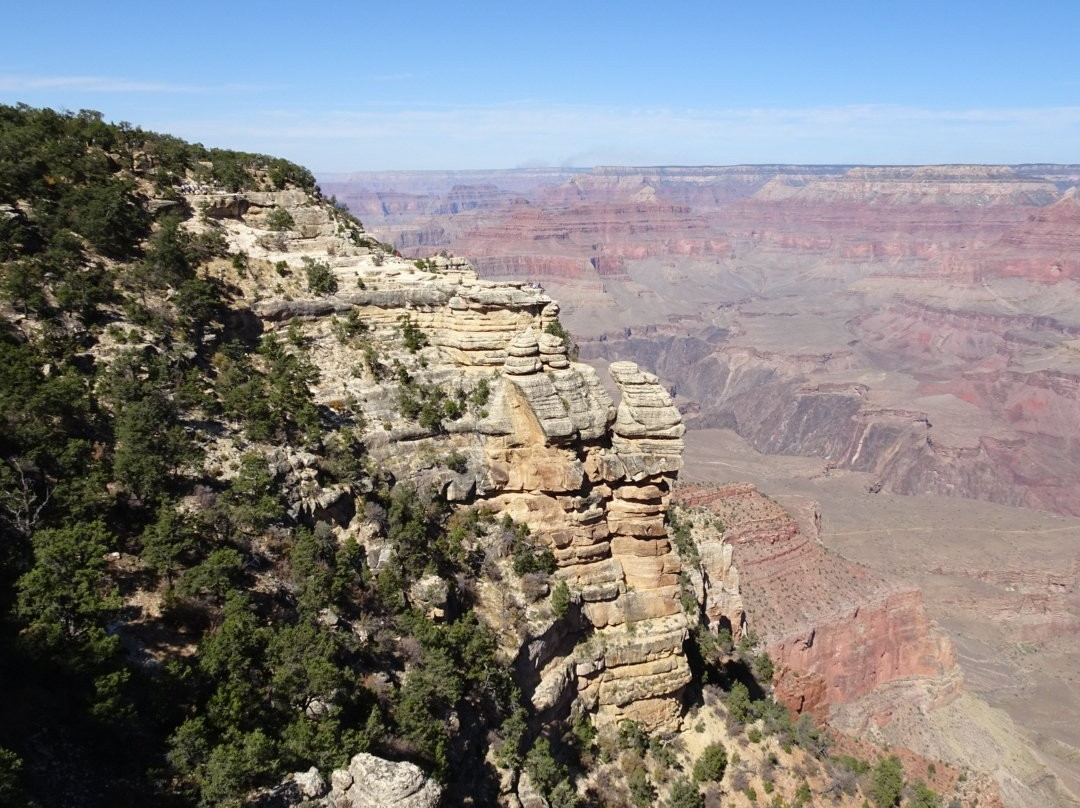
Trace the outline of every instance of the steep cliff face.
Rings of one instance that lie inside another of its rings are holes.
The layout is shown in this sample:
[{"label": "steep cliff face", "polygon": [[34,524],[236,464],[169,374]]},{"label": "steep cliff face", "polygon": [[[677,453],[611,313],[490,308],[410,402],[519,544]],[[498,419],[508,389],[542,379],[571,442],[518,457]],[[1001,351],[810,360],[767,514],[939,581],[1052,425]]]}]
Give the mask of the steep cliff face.
[{"label": "steep cliff face", "polygon": [[[648,727],[673,727],[680,710],[679,694],[691,677],[682,649],[688,627],[678,601],[680,563],[667,538],[665,514],[672,484],[681,466],[683,425],[671,399],[656,378],[628,362],[611,364],[610,372],[621,398],[617,408],[591,367],[569,361],[564,341],[545,330],[557,318],[558,306],[535,286],[480,280],[464,261],[437,257],[419,267],[403,259],[371,255],[313,232],[303,250],[275,251],[238,224],[232,236],[260,258],[302,268],[305,257],[329,262],[337,285],[335,294],[316,296],[295,287],[257,300],[253,307],[269,329],[298,329],[325,380],[315,393],[320,403],[362,413],[364,442],[377,462],[400,480],[411,480],[462,506],[482,506],[511,517],[553,550],[559,578],[569,585],[584,621],[561,642],[551,642],[552,621],[537,620],[510,633],[509,654],[526,647],[521,662],[535,687],[531,696],[537,710],[565,709],[575,699],[604,719],[633,718]],[[450,397],[486,389],[483,405],[432,427],[417,423],[401,414],[402,376],[378,370],[389,363],[403,369],[414,387],[434,386]],[[350,316],[365,325],[363,342],[339,339],[335,330]],[[427,345],[412,352],[400,349],[402,328],[413,329]],[[463,471],[441,466],[433,459],[454,452],[467,459]],[[371,544],[368,556],[393,563],[385,548]],[[363,533],[361,514],[340,529]],[[495,626],[507,622],[493,603],[488,617]],[[327,508],[335,493],[311,494]]]},{"label": "steep cliff face", "polygon": [[575,649],[568,658],[538,657],[533,663],[540,675],[541,709],[566,695],[558,689],[575,686],[586,704],[614,717],[627,715],[649,726],[670,725],[678,715],[677,694],[691,677],[681,650],[687,627],[677,601],[679,562],[667,539],[664,517],[671,484],[681,464],[682,428],[679,416],[656,380],[630,363],[615,363],[610,372],[623,397],[616,411],[590,367],[569,365],[561,341],[544,334],[538,343],[528,331],[512,342],[505,369],[507,379],[506,414],[513,431],[489,438],[486,449],[492,475],[500,481],[487,501],[533,528],[552,543],[562,578],[580,595],[582,614],[594,630],[588,647]]},{"label": "steep cliff face", "polygon": [[896,692],[930,707],[943,705],[960,694],[962,681],[952,643],[925,615],[920,592],[828,553],[816,538],[816,507],[808,502],[799,521],[748,484],[708,488],[679,488],[676,501],[689,507],[706,508],[726,525],[722,543],[730,548],[730,561],[708,561],[723,558],[713,539],[698,543],[710,581],[732,576],[728,569],[737,571],[739,599],[716,607],[717,617],[736,629],[745,624],[759,636],[777,664],[776,696],[792,708],[827,719],[834,709],[889,690],[893,697],[875,700],[876,712],[870,710],[866,720],[886,723]]}]

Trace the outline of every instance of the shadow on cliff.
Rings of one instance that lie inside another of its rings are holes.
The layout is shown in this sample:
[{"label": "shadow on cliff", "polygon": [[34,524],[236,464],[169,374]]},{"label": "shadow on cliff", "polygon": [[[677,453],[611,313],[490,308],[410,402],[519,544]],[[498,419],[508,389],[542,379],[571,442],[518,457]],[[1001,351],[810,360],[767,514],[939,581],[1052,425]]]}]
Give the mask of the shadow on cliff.
[{"label": "shadow on cliff", "polygon": [[727,693],[737,681],[747,688],[751,702],[765,699],[768,694],[755,677],[749,664],[737,657],[728,657],[708,660],[702,655],[701,650],[692,635],[686,642],[684,649],[692,674],[692,680],[685,690],[684,707],[689,708],[705,706],[704,689],[708,686],[715,686]]}]

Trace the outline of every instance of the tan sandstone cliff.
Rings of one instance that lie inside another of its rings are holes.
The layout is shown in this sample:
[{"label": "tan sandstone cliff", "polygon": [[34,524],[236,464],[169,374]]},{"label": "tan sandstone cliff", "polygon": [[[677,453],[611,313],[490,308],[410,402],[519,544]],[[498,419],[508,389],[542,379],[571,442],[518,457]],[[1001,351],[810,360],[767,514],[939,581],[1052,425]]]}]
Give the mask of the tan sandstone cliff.
[{"label": "tan sandstone cliff", "polygon": [[[626,362],[612,364],[610,372],[622,398],[617,408],[591,367],[569,361],[564,340],[544,331],[558,316],[558,306],[535,285],[482,281],[463,260],[438,257],[419,264],[385,254],[369,241],[349,239],[327,211],[284,192],[214,199],[205,205],[233,243],[255,260],[275,264],[280,282],[270,287],[263,272],[229,277],[253,299],[252,308],[267,329],[287,331],[293,341],[300,340],[323,375],[315,394],[320,403],[361,416],[364,442],[373,460],[397,479],[411,481],[461,506],[480,505],[511,517],[554,551],[558,578],[568,583],[584,621],[567,643],[555,621],[509,589],[492,587],[480,610],[501,632],[508,657],[522,647],[521,660],[535,685],[531,697],[538,711],[567,706],[576,698],[602,720],[632,717],[651,728],[674,726],[681,709],[679,694],[691,677],[682,649],[688,626],[678,600],[680,563],[669,542],[664,520],[672,484],[681,466],[683,426],[672,401],[655,377]],[[487,387],[486,403],[431,429],[402,416],[397,404],[406,375],[414,385],[429,385],[447,397]],[[279,457],[278,464],[297,473],[306,506],[321,514],[353,513],[340,505],[349,493],[319,486],[317,473],[304,471],[304,457]],[[312,295],[302,282],[307,259],[328,263],[338,288],[332,295]],[[339,530],[364,540],[376,567],[391,558],[365,528],[364,513],[339,520]],[[285,233],[259,232],[264,211],[285,206],[299,225]],[[401,348],[403,321],[423,335],[426,346],[412,352]],[[348,317],[363,324],[363,339],[341,338],[341,323]],[[452,452],[465,459],[464,470],[453,470],[439,460]]]}]

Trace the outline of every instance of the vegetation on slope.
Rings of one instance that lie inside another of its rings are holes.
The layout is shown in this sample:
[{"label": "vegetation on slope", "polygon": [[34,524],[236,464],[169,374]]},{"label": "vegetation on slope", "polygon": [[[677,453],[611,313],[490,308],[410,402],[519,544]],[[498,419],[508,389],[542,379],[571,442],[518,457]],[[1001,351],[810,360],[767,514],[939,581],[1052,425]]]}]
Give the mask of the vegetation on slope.
[{"label": "vegetation on slope", "polygon": [[[468,795],[485,805],[496,799],[498,774],[484,762],[488,755],[514,778],[524,772],[553,807],[651,805],[661,796],[674,808],[714,804],[722,788],[748,797],[754,787],[737,750],[715,742],[692,754],[675,738],[651,737],[632,722],[597,732],[584,714],[541,724],[529,710],[473,606],[476,581],[499,573],[491,552],[537,598],[550,591],[554,619],[575,620],[574,596],[564,582],[548,586],[555,557],[522,526],[478,510],[457,510],[378,469],[366,456],[357,413],[317,405],[309,391],[321,375],[304,350],[301,333],[260,334],[241,296],[213,267],[247,265],[212,225],[195,236],[184,224],[196,216],[177,189],[203,186],[220,192],[296,189],[319,195],[309,172],[282,159],[207,148],[102,119],[100,115],[0,106],[0,687],[0,804],[54,806],[138,804],[236,806],[293,770],[338,768],[359,751],[415,761],[448,784],[451,802]],[[765,697],[772,663],[751,646],[697,627],[691,651],[701,687],[694,710],[712,709],[742,742],[802,748],[804,757],[823,760],[828,745],[816,728]],[[346,487],[396,558],[374,573],[355,538],[340,543],[330,527],[297,505],[285,474],[268,460],[269,446],[312,455],[321,484]],[[415,380],[398,360],[384,365],[368,342],[365,373],[398,378],[398,412],[433,433],[488,404],[488,383],[451,393]],[[448,586],[439,621],[411,594],[434,575]],[[333,295],[336,281],[328,266],[311,260],[304,268],[312,294]],[[407,316],[399,322],[402,348],[412,358],[426,347],[424,332]],[[867,768],[859,774],[882,805],[893,798],[895,779]],[[367,327],[353,314],[334,323],[339,341],[364,340]],[[296,225],[288,211],[276,208],[266,219],[275,236]],[[696,563],[686,526],[674,523],[674,538],[687,563]],[[210,474],[205,458],[225,443],[229,472]],[[445,466],[461,472],[466,458],[450,455]],[[858,793],[859,783],[844,781],[836,793]],[[753,781],[765,789],[772,768]],[[801,790],[790,805],[808,803]]]},{"label": "vegetation on slope", "polygon": [[[347,422],[314,403],[308,390],[320,374],[301,351],[272,335],[251,335],[232,289],[203,270],[228,254],[219,233],[193,236],[180,224],[192,215],[174,189],[202,184],[223,191],[296,188],[317,193],[310,172],[283,160],[193,145],[123,124],[106,124],[96,112],[59,113],[22,107],[0,107],[0,270],[0,676],[6,695],[0,727],[0,786],[5,804],[94,805],[143,803],[221,805],[237,803],[249,789],[313,764],[327,770],[363,750],[416,759],[438,774],[481,754],[485,728],[502,720],[517,696],[504,666],[495,663],[493,639],[470,612],[467,592],[456,593],[448,619],[437,625],[410,607],[401,593],[425,571],[466,572],[469,559],[445,542],[447,509],[368,469]],[[200,463],[206,446],[223,433],[315,452],[323,479],[362,491],[406,563],[374,578],[356,541],[338,547],[323,524],[289,512],[282,481],[259,451],[238,457],[231,478],[208,477]],[[448,718],[466,707],[475,721],[469,732],[449,733]],[[367,642],[345,627],[359,619],[371,626]]]}]

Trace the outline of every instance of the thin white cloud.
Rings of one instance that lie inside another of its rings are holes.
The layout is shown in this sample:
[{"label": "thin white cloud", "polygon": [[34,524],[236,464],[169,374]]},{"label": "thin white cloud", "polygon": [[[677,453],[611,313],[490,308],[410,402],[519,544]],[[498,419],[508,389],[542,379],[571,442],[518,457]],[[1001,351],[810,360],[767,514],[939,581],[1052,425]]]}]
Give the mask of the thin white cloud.
[{"label": "thin white cloud", "polygon": [[284,151],[314,168],[331,171],[370,168],[495,168],[528,162],[610,164],[848,163],[1045,162],[1076,160],[1074,143],[1080,142],[1080,107],[934,109],[888,105],[865,105],[776,108],[686,109],[663,107],[634,108],[517,102],[497,105],[321,111],[267,110],[243,120],[183,121],[183,132],[207,142],[222,140],[265,151]]},{"label": "thin white cloud", "polygon": [[0,92],[38,92],[99,93],[181,93],[245,92],[264,91],[272,88],[268,86],[242,83],[226,83],[214,85],[203,85],[97,76],[36,76],[7,74],[0,76]]},{"label": "thin white cloud", "polygon": [[95,76],[46,76],[0,75],[0,91],[15,92],[50,90],[107,93],[150,92],[183,93],[204,91],[206,88],[190,85]]}]

